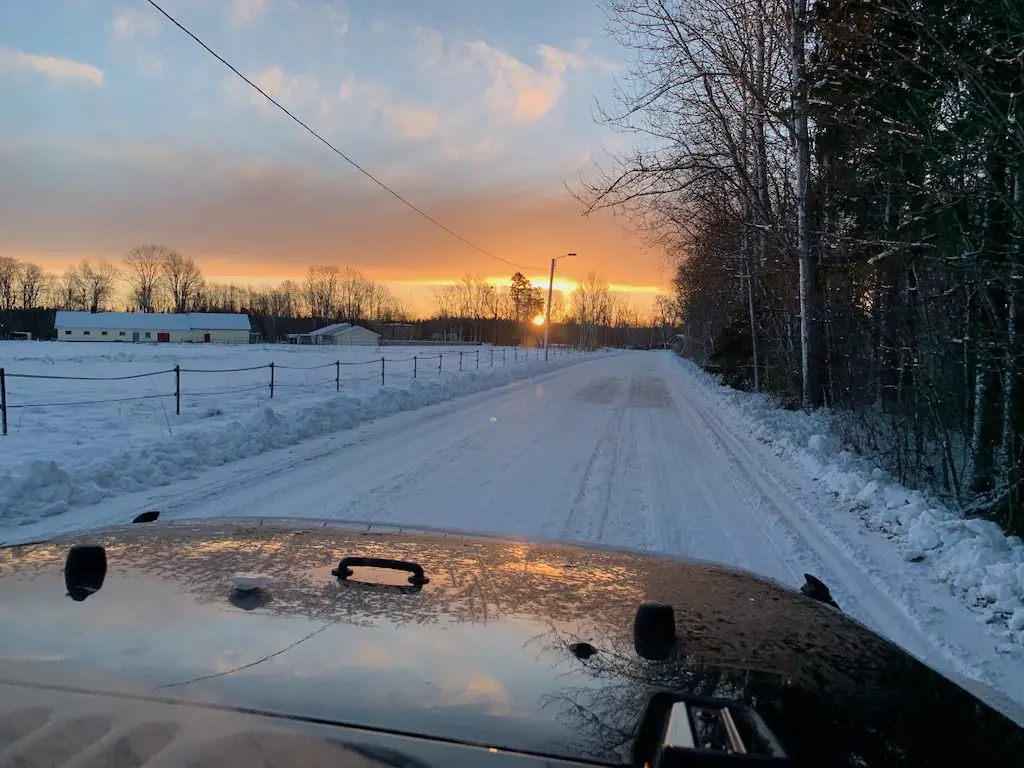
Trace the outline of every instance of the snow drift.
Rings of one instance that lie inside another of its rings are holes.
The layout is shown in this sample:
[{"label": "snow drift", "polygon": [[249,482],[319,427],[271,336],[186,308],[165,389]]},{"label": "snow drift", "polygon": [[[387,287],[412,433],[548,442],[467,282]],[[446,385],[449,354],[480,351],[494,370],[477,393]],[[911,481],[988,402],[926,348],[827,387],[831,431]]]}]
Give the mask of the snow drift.
[{"label": "snow drift", "polygon": [[998,525],[987,520],[967,518],[927,493],[903,487],[835,437],[832,414],[826,410],[799,412],[783,410],[769,396],[732,390],[688,361],[680,361],[694,381],[707,388],[732,411],[735,419],[776,452],[802,466],[808,474],[830,491],[840,505],[861,519],[866,527],[892,541],[908,563],[920,563],[972,608],[1003,645],[1004,652],[1018,652],[1024,644],[1024,544],[1019,537],[1004,535]]},{"label": "snow drift", "polygon": [[399,378],[386,386],[362,387],[365,393],[293,398],[285,401],[251,398],[245,415],[237,415],[238,405],[204,406],[206,412],[214,411],[218,417],[230,408],[233,416],[204,423],[201,419],[160,439],[114,448],[119,442],[117,433],[97,443],[95,450],[65,452],[59,438],[44,434],[32,442],[46,441],[55,458],[36,458],[0,471],[0,524],[24,524],[65,512],[71,507],[94,504],[116,495],[166,485],[209,468],[338,431],[397,412],[419,408],[502,385],[578,362],[586,358],[556,357],[549,362],[532,361],[514,366],[467,371],[441,379]]}]

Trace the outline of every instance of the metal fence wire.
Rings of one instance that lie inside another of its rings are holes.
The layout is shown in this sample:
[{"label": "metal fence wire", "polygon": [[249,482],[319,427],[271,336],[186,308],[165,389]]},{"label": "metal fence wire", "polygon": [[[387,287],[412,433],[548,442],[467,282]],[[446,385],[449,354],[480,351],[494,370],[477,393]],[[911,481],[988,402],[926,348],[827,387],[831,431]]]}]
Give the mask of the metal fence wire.
[{"label": "metal fence wire", "polygon": [[[189,368],[176,365],[172,368],[120,376],[66,376],[47,374],[17,373],[0,366],[0,433],[8,435],[8,411],[31,408],[78,407],[169,398],[174,398],[176,415],[180,416],[182,399],[267,390],[270,399],[274,398],[276,390],[285,389],[313,392],[333,383],[336,393],[342,393],[342,383],[364,381],[377,378],[382,386],[386,383],[389,365],[412,363],[412,371],[391,371],[390,376],[411,376],[415,379],[425,375],[439,375],[447,369],[451,373],[510,365],[556,356],[577,355],[583,351],[572,347],[551,347],[546,354],[542,348],[532,349],[515,347],[512,355],[507,355],[507,348],[487,349],[481,357],[481,350],[419,354],[401,358],[390,358],[385,355],[362,361],[337,360],[313,366],[296,366],[271,362],[256,366],[225,368]],[[173,376],[173,390],[120,397],[48,401],[9,401],[8,380],[32,380],[94,382],[113,382],[144,379],[156,379]],[[248,373],[264,370],[268,371],[266,383],[223,388],[183,390],[182,374],[201,380],[202,375]],[[325,370],[334,367],[334,376],[312,382],[284,383],[276,381],[278,370],[299,371]],[[376,365],[380,370],[362,375],[342,376],[342,368]]]}]

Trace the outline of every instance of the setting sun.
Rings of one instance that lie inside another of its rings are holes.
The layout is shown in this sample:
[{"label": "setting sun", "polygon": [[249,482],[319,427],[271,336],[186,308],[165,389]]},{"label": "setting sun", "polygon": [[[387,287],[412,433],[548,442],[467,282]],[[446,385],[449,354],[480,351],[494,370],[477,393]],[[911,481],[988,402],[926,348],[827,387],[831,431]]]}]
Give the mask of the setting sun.
[{"label": "setting sun", "polygon": [[545,319],[543,315],[536,315],[532,321],[534,325],[541,326],[545,324]]}]

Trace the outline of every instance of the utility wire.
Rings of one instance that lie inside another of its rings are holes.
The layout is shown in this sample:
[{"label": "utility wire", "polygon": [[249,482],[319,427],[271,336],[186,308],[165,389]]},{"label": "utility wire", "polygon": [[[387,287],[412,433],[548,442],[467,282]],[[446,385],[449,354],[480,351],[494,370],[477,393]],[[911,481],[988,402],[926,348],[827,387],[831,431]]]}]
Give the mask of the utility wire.
[{"label": "utility wire", "polygon": [[215,58],[282,112],[376,185],[422,217],[448,234],[473,249],[493,259],[519,269],[534,271],[544,271],[537,267],[531,267],[519,264],[499,256],[467,239],[418,207],[361,166],[282,105],[220,55],[161,7],[155,0],[146,0],[150,5]]}]

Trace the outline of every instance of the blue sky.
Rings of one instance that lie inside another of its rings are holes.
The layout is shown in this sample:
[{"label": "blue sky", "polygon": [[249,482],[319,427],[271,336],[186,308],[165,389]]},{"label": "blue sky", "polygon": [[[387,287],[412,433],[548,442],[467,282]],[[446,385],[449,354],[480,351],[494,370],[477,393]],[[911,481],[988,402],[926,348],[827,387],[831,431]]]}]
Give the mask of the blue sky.
[{"label": "blue sky", "polygon": [[[194,254],[210,274],[274,278],[300,272],[308,262],[346,262],[384,279],[420,281],[508,271],[448,239],[403,209],[271,107],[142,0],[36,0],[0,3],[0,252],[57,266],[85,256],[116,259],[134,243],[157,241]],[[590,0],[162,0],[167,11],[332,142],[403,193],[490,250],[533,266],[566,249],[589,253],[582,267],[597,267],[613,282],[647,286],[661,279],[660,261],[608,217],[584,220],[564,189],[607,148],[623,149],[628,142],[592,121],[593,100],[607,102],[624,53],[603,34],[604,14]]]}]

